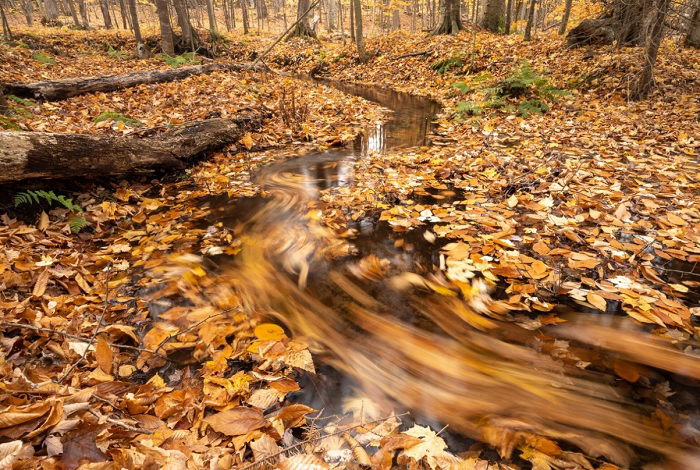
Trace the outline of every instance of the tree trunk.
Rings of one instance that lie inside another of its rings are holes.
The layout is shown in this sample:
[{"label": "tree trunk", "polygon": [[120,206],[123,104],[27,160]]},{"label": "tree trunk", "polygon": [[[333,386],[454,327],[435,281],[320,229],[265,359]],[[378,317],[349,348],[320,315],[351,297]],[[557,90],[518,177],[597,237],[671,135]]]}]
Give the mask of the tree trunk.
[{"label": "tree trunk", "polygon": [[12,41],[13,39],[12,33],[8,22],[6,16],[4,8],[2,2],[0,2],[0,19],[2,23],[3,35],[4,39],[8,41]]},{"label": "tree trunk", "polygon": [[176,11],[177,20],[182,33],[182,41],[185,48],[191,47],[194,52],[195,48],[193,30],[191,25],[186,4],[183,0],[173,0],[174,7]]},{"label": "tree trunk", "polygon": [[68,4],[70,11],[74,24],[76,27],[80,27],[80,22],[78,18],[77,11],[74,4],[73,0],[66,0]]},{"label": "tree trunk", "polygon": [[172,56],[175,54],[174,42],[173,37],[172,27],[170,23],[170,18],[167,5],[167,0],[155,0],[158,17],[161,36],[161,48],[163,53]]},{"label": "tree trunk", "polygon": [[78,5],[80,14],[82,21],[82,25],[85,29],[89,29],[90,25],[89,26],[89,21],[88,14],[85,2],[85,0],[78,0]]},{"label": "tree trunk", "polygon": [[246,69],[245,66],[230,64],[208,64],[132,73],[80,78],[75,78],[29,83],[19,82],[5,84],[7,92],[16,96],[51,101],[57,101],[84,94],[100,92],[108,92],[136,86],[142,84],[149,84],[169,82],[183,79],[189,76],[207,74],[219,71],[238,71]]},{"label": "tree trunk", "polygon": [[28,26],[32,26],[33,24],[32,8],[33,8],[31,1],[32,0],[20,0],[20,4],[25,17],[26,22]]},{"label": "tree trunk", "polygon": [[504,15],[505,7],[504,0],[487,0],[485,13],[482,25],[484,28],[494,33],[500,32],[500,28],[504,23]]},{"label": "tree trunk", "polygon": [[132,24],[136,42],[137,44],[137,51],[139,46],[143,42],[141,34],[136,5],[136,0],[127,0],[128,5],[130,14],[132,20]]},{"label": "tree trunk", "polygon": [[244,110],[233,119],[214,119],[183,124],[154,138],[110,137],[93,135],[31,132],[0,131],[0,183],[33,178],[83,178],[148,172],[160,169],[172,169],[183,168],[188,160],[237,142],[248,131],[258,129],[268,114],[255,110]]},{"label": "tree trunk", "polygon": [[684,45],[689,47],[700,48],[700,1],[696,1],[697,4],[690,22],[686,36],[684,41]]},{"label": "tree trunk", "polygon": [[288,35],[286,40],[288,40],[294,37],[309,37],[316,38],[316,33],[311,27],[308,21],[308,12],[310,5],[310,0],[298,0],[297,19],[301,19]]},{"label": "tree trunk", "polygon": [[350,14],[350,37],[353,42],[357,41],[356,40],[355,37],[355,33],[354,12],[354,3],[350,0],[349,10]]},{"label": "tree trunk", "polygon": [[119,0],[120,6],[120,11],[122,19],[123,29],[127,29],[131,27],[131,23],[129,15],[126,7],[125,0]]},{"label": "tree trunk", "polygon": [[242,8],[242,18],[243,24],[244,34],[248,34],[249,32],[250,27],[249,22],[249,18],[247,4],[247,0],[240,0],[240,1]]},{"label": "tree trunk", "polygon": [[529,41],[532,39],[532,30],[534,22],[536,2],[536,0],[530,0],[528,12],[528,17],[525,31],[524,36],[524,40]]},{"label": "tree trunk", "polygon": [[651,32],[647,39],[643,69],[633,90],[632,98],[638,100],[646,98],[651,90],[653,82],[653,69],[658,53],[659,48],[663,38],[664,26],[668,12],[671,0],[656,0],[655,4],[656,10],[651,28]]},{"label": "tree trunk", "polygon": [[446,34],[455,34],[464,28],[461,19],[460,4],[460,0],[444,0],[444,11],[442,20],[439,26],[431,32],[431,35]]},{"label": "tree trunk", "polygon": [[507,35],[511,33],[511,26],[513,19],[512,20],[513,6],[513,0],[507,0],[506,9],[506,17],[505,21],[504,30],[505,34]]},{"label": "tree trunk", "polygon": [[572,5],[572,0],[565,0],[565,9],[562,17],[561,24],[558,31],[558,35],[565,35],[571,11]]},{"label": "tree trunk", "polygon": [[217,26],[215,13],[214,4],[213,0],[206,0],[207,12],[210,32],[217,33]]},{"label": "tree trunk", "polygon": [[55,20],[58,18],[59,14],[58,8],[56,4],[55,0],[44,0],[45,9],[46,17],[50,20]]},{"label": "tree trunk", "polygon": [[102,14],[103,15],[104,25],[106,29],[112,29],[112,23],[108,5],[107,0],[100,0],[100,6]]},{"label": "tree trunk", "polygon": [[367,60],[367,55],[365,50],[363,34],[362,13],[362,9],[361,0],[352,0],[352,7],[354,11],[355,39],[356,44],[358,52],[359,59],[362,63]]}]

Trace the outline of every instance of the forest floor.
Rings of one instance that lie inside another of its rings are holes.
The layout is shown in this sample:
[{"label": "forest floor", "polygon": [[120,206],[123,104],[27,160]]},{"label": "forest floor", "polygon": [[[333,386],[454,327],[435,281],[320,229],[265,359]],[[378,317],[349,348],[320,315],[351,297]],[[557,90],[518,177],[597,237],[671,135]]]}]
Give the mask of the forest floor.
[{"label": "forest floor", "polygon": [[[339,81],[364,83],[431,98],[442,105],[430,146],[371,153],[352,165],[352,186],[331,186],[304,207],[315,234],[325,239],[321,256],[331,260],[351,253],[358,220],[383,224],[395,233],[397,246],[406,247],[402,236],[417,233],[437,256],[441,279],[425,277],[420,286],[448,298],[464,298],[487,305],[461,317],[476,329],[493,328],[491,318],[532,332],[567,321],[560,307],[631,321],[671,349],[693,358],[698,354],[697,321],[700,316],[700,53],[669,42],[663,46],[656,69],[656,86],[648,101],[630,102],[628,94],[642,59],[638,49],[567,49],[562,37],[544,35],[531,42],[469,30],[455,36],[430,37],[399,32],[366,41],[372,58],[362,65],[350,43],[290,41],[275,48],[265,62],[283,73],[223,72],[52,102],[11,99],[11,114],[0,119],[5,129],[123,135],[193,120],[232,116],[243,108],[270,108],[274,116],[239,142],[175,174],[5,185],[0,191],[0,307],[3,313],[0,373],[0,468],[265,468],[347,468],[407,466],[413,468],[619,468],[700,446],[696,371],[679,378],[672,364],[660,365],[643,350],[605,354],[541,333],[539,351],[571,367],[594,372],[644,406],[642,421],[666,440],[620,438],[633,447],[592,445],[592,435],[574,437],[560,428],[522,424],[523,415],[459,430],[480,441],[448,449],[444,430],[385,409],[364,396],[345,397],[344,415],[329,415],[289,399],[316,368],[319,339],[304,333],[314,329],[300,320],[285,330],[235,285],[247,280],[204,260],[236,258],[253,237],[210,219],[211,202],[274,196],[254,176],[270,163],[351,143],[357,134],[392,116],[386,109],[328,86],[291,77],[306,74]],[[33,81],[167,68],[163,58],[132,59],[133,40],[125,33],[36,29],[20,32],[15,44],[0,44],[0,82]],[[251,61],[273,38],[250,40],[237,37],[218,44],[221,62]],[[354,265],[362,278],[401,277],[391,260],[369,255]],[[81,211],[18,199],[16,194],[39,189],[69,196]],[[68,219],[81,216],[87,225],[75,234]],[[304,238],[282,226],[290,244]],[[278,231],[258,233],[260,246]],[[437,387],[424,394],[438,403]],[[525,375],[510,384],[525,389]]]}]

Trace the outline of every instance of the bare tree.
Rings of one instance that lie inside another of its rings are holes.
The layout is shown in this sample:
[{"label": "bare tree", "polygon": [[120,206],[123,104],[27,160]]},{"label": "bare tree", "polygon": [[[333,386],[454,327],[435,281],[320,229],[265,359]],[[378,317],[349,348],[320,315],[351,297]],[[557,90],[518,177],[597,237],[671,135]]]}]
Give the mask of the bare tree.
[{"label": "bare tree", "polygon": [[513,4],[513,0],[507,0],[506,9],[506,15],[504,29],[505,34],[510,34],[511,32],[511,25],[513,20],[512,17]]},{"label": "bare tree", "polygon": [[310,0],[298,0],[297,19],[300,20],[287,37],[288,40],[294,37],[309,37],[316,38],[316,33],[311,27],[308,21],[308,11],[310,7]]},{"label": "bare tree", "polygon": [[250,29],[249,22],[249,18],[247,4],[247,0],[240,0],[240,1],[242,8],[242,20],[243,24],[244,34],[248,34]]},{"label": "bare tree", "polygon": [[684,42],[684,45],[689,47],[700,48],[700,0],[696,0],[696,5],[690,22]]},{"label": "bare tree", "polygon": [[50,20],[54,20],[58,18],[59,14],[58,8],[56,4],[55,0],[44,0],[44,5],[45,13],[46,17]]},{"label": "bare tree", "polygon": [[214,0],[206,0],[207,11],[209,26],[210,31],[213,33],[217,33],[217,26],[215,13]]},{"label": "bare tree", "polygon": [[663,37],[665,23],[668,13],[670,5],[670,0],[657,0],[654,2],[655,12],[650,33],[647,38],[644,58],[644,62],[641,73],[634,87],[632,94],[632,99],[643,99],[647,97],[652,87],[653,81],[653,69]]},{"label": "bare tree", "polygon": [[171,56],[175,54],[174,42],[172,28],[167,4],[167,0],[155,0],[158,17],[161,36],[161,48],[163,53]]},{"label": "bare tree", "polygon": [[12,33],[5,13],[4,4],[6,0],[2,0],[0,3],[0,19],[2,23],[3,32],[3,36],[5,40],[10,41],[13,39]]},{"label": "bare tree", "polygon": [[77,11],[73,2],[73,0],[65,0],[68,4],[70,11],[74,24],[76,27],[80,27],[80,22],[78,18]]},{"label": "bare tree", "polygon": [[108,4],[106,0],[100,0],[100,7],[103,17],[105,29],[112,29],[112,22]]},{"label": "bare tree", "polygon": [[492,32],[497,33],[499,32],[500,28],[504,23],[504,19],[505,5],[504,0],[486,0],[486,8],[482,24],[483,27]]},{"label": "bare tree", "polygon": [[135,39],[137,44],[136,53],[137,57],[143,57],[148,55],[147,51],[143,42],[138,17],[137,9],[136,4],[136,0],[127,0],[128,5],[132,22]]},{"label": "bare tree", "polygon": [[85,0],[78,0],[78,5],[81,18],[82,22],[82,26],[86,29],[89,29],[90,25],[89,24],[89,19],[87,10],[85,2]]},{"label": "bare tree", "polygon": [[559,35],[565,35],[571,11],[572,5],[572,0],[565,0],[565,7],[562,18],[560,26],[558,32]]},{"label": "bare tree", "polygon": [[363,62],[363,61],[367,60],[367,56],[366,51],[364,45],[363,28],[362,19],[362,7],[361,0],[352,0],[352,7],[354,14],[354,28],[355,40],[358,52],[359,59]]},{"label": "bare tree", "polygon": [[32,8],[33,8],[31,1],[32,0],[20,0],[20,5],[24,14],[25,18],[26,21],[28,26],[32,26],[33,24]]},{"label": "bare tree", "polygon": [[536,0],[530,0],[526,27],[524,35],[524,40],[529,41],[532,39],[532,30],[534,23],[535,14]]},{"label": "bare tree", "polygon": [[461,19],[460,4],[460,0],[444,0],[444,11],[442,20],[439,26],[431,32],[431,35],[446,34],[455,34],[464,28]]}]

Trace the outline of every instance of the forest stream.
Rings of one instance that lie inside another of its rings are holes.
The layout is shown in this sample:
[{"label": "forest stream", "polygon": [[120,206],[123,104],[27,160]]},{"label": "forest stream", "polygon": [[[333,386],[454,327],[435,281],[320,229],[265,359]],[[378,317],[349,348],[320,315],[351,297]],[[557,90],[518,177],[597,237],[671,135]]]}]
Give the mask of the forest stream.
[{"label": "forest stream", "polygon": [[[323,190],[352,185],[354,168],[371,152],[388,152],[398,148],[428,145],[432,122],[440,108],[430,100],[382,89],[347,84],[327,83],[343,91],[371,100],[393,111],[387,121],[366,130],[352,145],[268,165],[257,176],[263,196],[233,199],[212,196],[203,203],[212,209],[203,225],[226,224],[243,240],[241,252],[231,259],[224,256],[210,257],[224,281],[229,282],[248,310],[274,318],[311,342],[321,374],[300,379],[305,388],[288,398],[336,416],[356,393],[390,409],[411,411],[417,420],[451,427],[446,434],[468,436],[503,448],[510,437],[498,430],[507,428],[542,434],[565,441],[584,452],[625,465],[642,455],[642,461],[663,455],[685,468],[696,468],[693,452],[682,443],[698,433],[697,404],[688,404],[693,411],[678,417],[688,434],[681,436],[660,431],[641,398],[656,383],[680,377],[690,391],[676,396],[680,401],[692,396],[700,370],[698,363],[675,347],[632,326],[614,314],[593,315],[559,309],[568,321],[555,327],[534,323],[527,327],[507,321],[512,312],[502,305],[486,282],[477,278],[468,283],[450,282],[441,271],[440,249],[446,242],[421,229],[396,234],[388,223],[372,218],[357,219],[349,233],[338,234],[314,217]],[[582,367],[582,357],[604,358],[603,362],[655,368],[653,383],[628,384],[603,369]],[[448,192],[434,195],[450,204],[458,195]]]}]

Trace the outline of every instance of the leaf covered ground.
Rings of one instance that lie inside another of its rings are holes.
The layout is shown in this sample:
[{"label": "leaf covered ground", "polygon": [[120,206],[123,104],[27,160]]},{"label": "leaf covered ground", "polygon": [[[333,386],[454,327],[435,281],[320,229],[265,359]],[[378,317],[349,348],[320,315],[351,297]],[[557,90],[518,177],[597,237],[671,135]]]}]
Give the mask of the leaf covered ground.
[{"label": "leaf covered ground", "polygon": [[[264,253],[249,262],[249,278],[260,276],[259,299],[242,298],[243,273],[236,279],[220,260],[237,256],[248,242],[244,232],[210,220],[214,202],[266,196],[255,176],[267,163],[341,145],[375,122],[391,118],[384,109],[326,87],[276,74],[216,73],[175,82],[78,97],[54,104],[15,100],[9,125],[25,130],[129,135],[189,120],[231,115],[245,107],[270,107],[275,115],[258,131],[180,174],[99,182],[45,183],[32,186],[71,196],[88,225],[76,235],[68,222],[77,211],[43,202],[13,206],[21,186],[3,189],[0,267],[3,318],[0,463],[13,468],[252,468],[254,462],[287,468],[538,468],[620,468],[633,460],[622,447],[601,447],[593,434],[573,437],[524,415],[512,420],[482,420],[478,426],[481,443],[449,450],[442,431],[361,396],[348,396],[338,417],[289,400],[319,365],[318,336],[292,334],[279,320],[245,306],[303,299],[280,278],[265,278]],[[557,305],[618,319],[628,317],[691,358],[696,352],[700,248],[697,165],[700,148],[700,59],[696,52],[666,43],[656,70],[657,89],[647,102],[628,102],[626,82],[638,68],[639,50],[565,50],[561,39],[546,37],[525,46],[518,40],[471,31],[449,38],[396,33],[368,41],[368,50],[377,54],[366,64],[358,64],[351,44],[289,42],[273,50],[268,63],[288,73],[312,72],[336,80],[365,82],[437,99],[442,106],[432,146],[372,154],[351,166],[353,185],[321,190],[319,201],[303,201],[328,259],[349,253],[361,221],[386,224],[399,246],[413,232],[436,254],[443,279],[419,283],[448,304],[457,294],[492,307],[462,314],[466,323],[488,331],[496,318],[532,331],[567,321]],[[693,378],[676,381],[653,368],[675,370],[653,358],[648,344],[625,354],[622,333],[612,355],[544,335],[537,340],[539,351],[575,370],[608,376],[647,408],[639,429],[658,432],[632,443],[655,450],[682,441],[691,451],[699,445],[694,419],[698,412]],[[46,30],[0,47],[1,81],[38,80],[163,68],[162,59],[130,59],[133,40],[117,33]],[[379,358],[392,342],[434,354],[401,360],[426,361],[428,399],[472,411],[476,404],[448,400],[438,376],[449,343],[425,342],[370,315],[360,315],[370,345],[354,359]],[[469,366],[499,382],[491,390],[507,396],[503,378],[515,389],[541,383],[502,359],[529,361],[515,349],[474,357]],[[387,277],[393,261],[369,256],[352,268],[365,280]],[[268,43],[233,40],[221,61],[245,58]],[[499,93],[525,68],[537,75],[518,96]],[[277,234],[273,228],[256,234],[261,249]],[[551,100],[544,96],[545,86],[565,92]],[[555,381],[553,371],[538,362],[542,377]],[[686,355],[677,363],[698,377]],[[323,331],[300,320],[299,332]],[[470,377],[463,382],[478,390],[483,381]],[[291,241],[305,236],[277,227]],[[609,421],[628,419],[611,409]],[[616,342],[600,332],[599,343]],[[541,403],[535,390],[531,407]],[[285,113],[294,98],[295,113]]]}]

